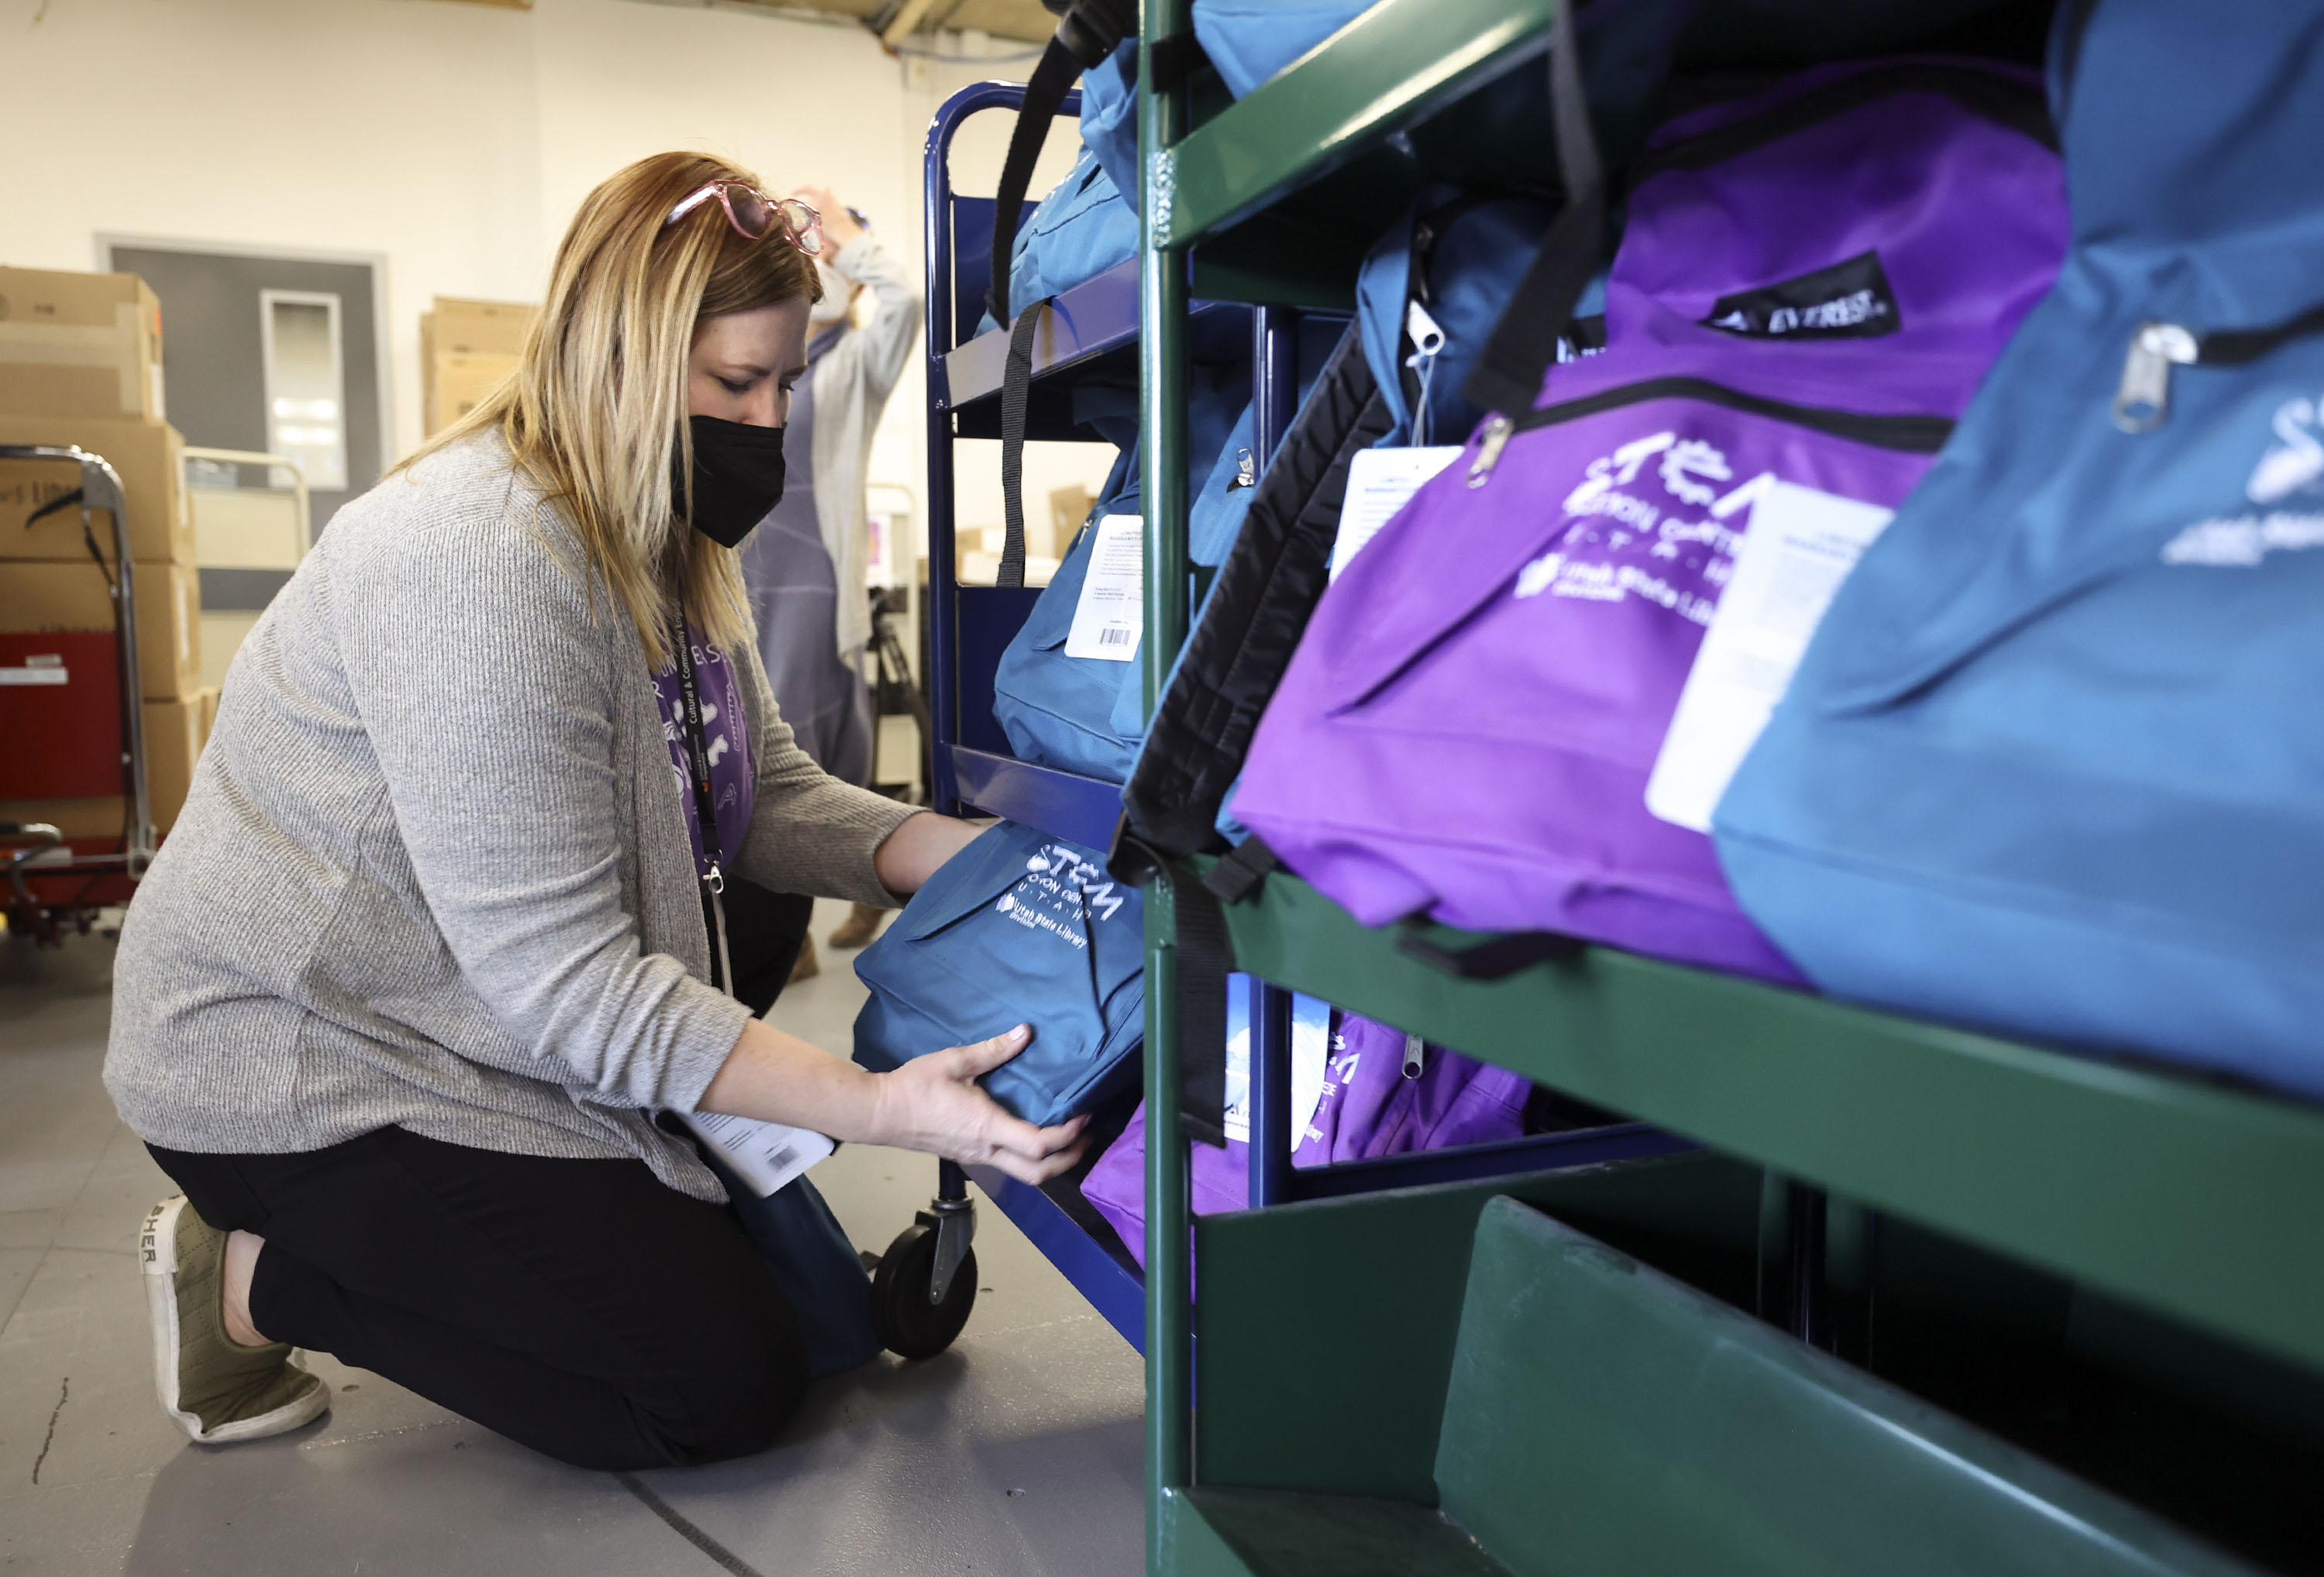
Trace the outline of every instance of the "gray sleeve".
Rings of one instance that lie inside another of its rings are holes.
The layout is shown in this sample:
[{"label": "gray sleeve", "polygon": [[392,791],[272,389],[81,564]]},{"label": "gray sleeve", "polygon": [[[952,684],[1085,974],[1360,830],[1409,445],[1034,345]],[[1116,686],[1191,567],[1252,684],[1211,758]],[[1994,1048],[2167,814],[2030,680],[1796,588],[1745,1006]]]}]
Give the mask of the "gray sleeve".
[{"label": "gray sleeve", "polygon": [[354,702],[386,782],[394,819],[431,916],[464,976],[535,1065],[519,1070],[623,1107],[691,1110],[733,1047],[750,1013],[669,956],[644,952],[635,919],[623,906],[619,807],[630,793],[614,770],[614,692],[604,622],[616,621],[622,643],[636,639],[615,601],[549,546],[546,523],[416,521],[398,536],[368,535],[332,564],[329,616]]},{"label": "gray sleeve", "polygon": [[[844,355],[845,362],[832,368],[834,379],[861,380],[868,400],[876,406],[884,402],[902,373],[918,332],[924,304],[914,275],[899,266],[876,238],[867,234],[857,238],[834,256],[833,264],[844,276],[866,285],[872,291],[875,308],[868,324],[846,334],[824,359],[826,364]],[[817,401],[824,398],[818,364]]]},{"label": "gray sleeve", "polygon": [[752,726],[755,797],[749,833],[733,862],[737,874],[771,890],[836,898],[886,907],[899,907],[905,900],[881,884],[873,865],[878,846],[916,808],[830,777],[796,743],[791,729],[780,717],[754,641],[742,643],[737,662]]}]

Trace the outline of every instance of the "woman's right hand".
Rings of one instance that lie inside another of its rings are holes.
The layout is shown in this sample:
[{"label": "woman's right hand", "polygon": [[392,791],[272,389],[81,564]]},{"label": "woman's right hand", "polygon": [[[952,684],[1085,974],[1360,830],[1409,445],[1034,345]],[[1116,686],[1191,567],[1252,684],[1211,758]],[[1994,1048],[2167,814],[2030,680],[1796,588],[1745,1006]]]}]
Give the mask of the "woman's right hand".
[{"label": "woman's right hand", "polygon": [[1084,1148],[1085,1114],[1054,1127],[1040,1128],[1010,1114],[973,1081],[1017,1056],[1031,1041],[1031,1028],[1022,1026],[974,1045],[952,1047],[915,1058],[892,1072],[875,1075],[877,1093],[873,1130],[865,1141],[932,1153],[959,1163],[993,1166],[1019,1180],[1038,1185],[1076,1165]]}]

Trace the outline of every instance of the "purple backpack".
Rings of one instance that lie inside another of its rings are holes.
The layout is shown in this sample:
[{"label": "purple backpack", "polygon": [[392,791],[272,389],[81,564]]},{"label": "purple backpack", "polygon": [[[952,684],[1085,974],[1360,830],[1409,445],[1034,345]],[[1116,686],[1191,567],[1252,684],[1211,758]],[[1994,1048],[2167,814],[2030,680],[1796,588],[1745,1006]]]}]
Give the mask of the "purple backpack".
[{"label": "purple backpack", "polygon": [[[1333,1010],[1321,1097],[1313,1118],[1294,1148],[1294,1166],[1309,1167],[1386,1155],[1510,1139],[1520,1136],[1530,1083],[1520,1075],[1434,1046],[1415,1047],[1404,1032],[1367,1019]],[[1141,1103],[1122,1133],[1085,1175],[1083,1194],[1115,1229],[1142,1267],[1145,1255],[1145,1112]],[[1198,1143],[1192,1146],[1192,1204],[1196,1215],[1240,1209],[1248,1204],[1249,1147],[1231,1139],[1223,1148]]]},{"label": "purple backpack", "polygon": [[2068,240],[2062,179],[2037,82],[2029,73],[1948,61],[1916,60],[1811,71],[1761,97],[1701,111],[1668,124],[1632,173],[1627,227],[1608,281],[1603,352],[1551,368],[1531,414],[1489,420],[1462,455],[1422,488],[1324,594],[1256,733],[1231,810],[1287,867],[1373,926],[1416,915],[1480,930],[1553,932],[1788,982],[1800,978],[1734,905],[1705,832],[1649,813],[1646,788],[1711,614],[1762,499],[1825,496],[1892,511],[1918,480],[2010,332],[2052,282]]}]

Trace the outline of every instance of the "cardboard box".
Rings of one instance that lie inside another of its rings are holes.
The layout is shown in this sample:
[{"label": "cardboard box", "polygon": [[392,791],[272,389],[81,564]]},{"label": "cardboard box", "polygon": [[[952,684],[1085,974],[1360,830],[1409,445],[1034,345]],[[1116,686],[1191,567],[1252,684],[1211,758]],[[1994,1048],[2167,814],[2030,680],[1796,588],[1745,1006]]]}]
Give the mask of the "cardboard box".
[{"label": "cardboard box", "polygon": [[[176,699],[198,694],[203,683],[198,576],[192,566],[138,563],[133,567],[133,589],[136,606],[142,691],[145,700]],[[84,558],[79,564],[0,561],[0,633],[113,630],[112,597],[97,567]]]},{"label": "cardboard box", "polygon": [[430,347],[435,355],[494,354],[513,356],[520,354],[540,309],[536,305],[438,297],[434,298],[432,312],[423,316],[423,335],[430,337]]},{"label": "cardboard box", "polygon": [[[150,807],[157,834],[165,834],[174,825],[188,795],[194,766],[208,739],[208,720],[215,715],[216,690],[206,690],[179,700],[146,703],[143,710]],[[118,795],[65,799],[0,799],[0,820],[42,822],[58,826],[68,839],[119,839],[124,825],[124,798]]]},{"label": "cardboard box", "polygon": [[1074,541],[1094,508],[1096,501],[1085,487],[1075,485],[1052,491],[1049,495],[1051,532],[1048,552],[1061,555],[1065,547]]},{"label": "cardboard box", "polygon": [[42,823],[57,826],[66,839],[119,840],[124,830],[124,799],[119,796],[78,798],[50,799],[0,799],[0,821]]},{"label": "cardboard box", "polygon": [[428,393],[427,427],[432,436],[472,411],[516,371],[520,358],[514,354],[476,353],[473,354],[439,354],[433,359]]},{"label": "cardboard box", "polygon": [[298,495],[288,489],[196,486],[189,490],[198,564],[207,568],[228,567],[296,570],[309,549],[309,521],[300,510]]},{"label": "cardboard box", "polygon": [[[193,564],[196,553],[191,512],[184,479],[183,438],[164,422],[0,415],[0,445],[78,446],[109,461],[124,487],[134,559],[150,563]],[[79,486],[79,469],[69,462],[0,460],[0,560],[88,562],[77,507],[49,515],[27,530],[24,521],[43,505]],[[110,512],[99,510],[92,521],[99,546],[110,562],[115,550]]]},{"label": "cardboard box", "polygon": [[159,420],[164,417],[161,304],[140,278],[125,273],[91,273],[0,267],[0,413]]},{"label": "cardboard box", "polygon": [[205,722],[210,708],[207,691],[177,700],[145,703],[143,714],[149,802],[157,833],[166,831],[173,825],[187,798],[194,768],[207,739]]},{"label": "cardboard box", "polygon": [[420,320],[424,426],[431,436],[466,414],[514,370],[540,308],[533,305],[438,297]]},{"label": "cardboard box", "polygon": [[201,627],[199,642],[202,663],[201,681],[205,687],[220,687],[236,652],[263,613],[258,611],[204,609],[199,615]]}]

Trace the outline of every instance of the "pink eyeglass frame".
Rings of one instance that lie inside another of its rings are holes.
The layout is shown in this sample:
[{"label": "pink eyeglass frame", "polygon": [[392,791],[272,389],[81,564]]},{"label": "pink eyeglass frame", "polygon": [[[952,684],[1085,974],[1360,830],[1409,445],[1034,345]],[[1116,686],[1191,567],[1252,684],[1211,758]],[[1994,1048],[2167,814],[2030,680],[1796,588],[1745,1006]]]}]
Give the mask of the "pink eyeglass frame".
[{"label": "pink eyeglass frame", "polygon": [[[748,240],[758,241],[778,226],[793,245],[808,257],[819,255],[823,244],[821,213],[811,205],[797,198],[777,201],[747,182],[724,177],[706,183],[676,204],[665,220],[665,229],[715,197],[734,231]],[[765,204],[771,219],[767,228],[755,233],[746,226],[735,211],[729,189],[740,187]],[[795,208],[808,216],[805,224],[795,224],[788,211]]]}]

